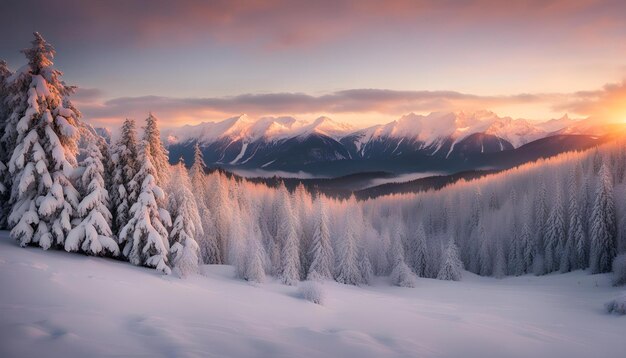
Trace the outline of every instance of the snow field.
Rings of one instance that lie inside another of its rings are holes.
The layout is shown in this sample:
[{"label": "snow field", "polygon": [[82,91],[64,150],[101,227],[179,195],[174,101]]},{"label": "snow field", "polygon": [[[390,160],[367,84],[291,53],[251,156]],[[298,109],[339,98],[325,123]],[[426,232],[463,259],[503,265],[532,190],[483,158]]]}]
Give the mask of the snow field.
[{"label": "snow field", "polygon": [[254,286],[236,278],[232,266],[202,265],[202,275],[193,275],[184,281],[153,270],[111,260],[55,251],[46,252],[38,248],[20,248],[2,231],[0,238],[0,357],[68,357],[139,356],[162,357],[456,357],[622,357],[626,347],[626,319],[606,313],[604,304],[623,290],[611,286],[611,274],[591,275],[582,271],[538,277],[528,275],[502,279],[484,278],[465,271],[461,282],[417,278],[415,289],[389,286],[388,278],[376,278],[372,286],[356,287],[328,281],[323,283],[325,295],[324,306],[305,301],[296,286],[286,286],[271,278],[265,283]]}]

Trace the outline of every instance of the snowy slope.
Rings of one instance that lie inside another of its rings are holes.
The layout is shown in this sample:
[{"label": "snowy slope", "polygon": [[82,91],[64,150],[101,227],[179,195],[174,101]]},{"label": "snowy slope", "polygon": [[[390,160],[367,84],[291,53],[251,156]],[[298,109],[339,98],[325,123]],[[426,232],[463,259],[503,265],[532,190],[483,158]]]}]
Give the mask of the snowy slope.
[{"label": "snowy slope", "polygon": [[623,357],[626,345],[623,335],[626,323],[623,318],[604,314],[603,303],[618,295],[619,290],[610,286],[608,275],[592,276],[582,272],[542,277],[526,276],[500,280],[478,277],[465,272],[464,281],[454,282],[420,279],[415,289],[393,288],[381,279],[372,287],[359,288],[326,282],[327,302],[322,307],[300,299],[296,289],[271,282],[255,287],[233,278],[232,268],[225,266],[205,266],[205,276],[194,276],[184,281],[117,261],[32,248],[22,249],[8,239],[5,231],[0,236],[0,357],[86,357],[125,356],[174,357],[443,357]]}]

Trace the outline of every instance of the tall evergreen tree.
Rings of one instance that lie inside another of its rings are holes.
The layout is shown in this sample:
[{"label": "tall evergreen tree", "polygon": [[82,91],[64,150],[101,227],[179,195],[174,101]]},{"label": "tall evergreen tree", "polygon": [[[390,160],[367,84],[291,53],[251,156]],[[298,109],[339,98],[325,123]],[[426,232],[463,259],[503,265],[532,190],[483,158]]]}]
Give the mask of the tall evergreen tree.
[{"label": "tall evergreen tree", "polygon": [[477,239],[479,240],[478,259],[478,274],[484,276],[489,276],[492,274],[493,264],[493,259],[492,248],[491,242],[487,236],[482,220],[478,227],[478,235]]},{"label": "tall evergreen tree", "polygon": [[217,236],[213,213],[209,209],[207,202],[207,195],[208,183],[203,156],[197,142],[194,148],[194,161],[190,171],[190,176],[191,184],[200,216],[202,228],[202,233],[197,236],[197,241],[200,248],[200,253],[201,261],[206,264],[216,264],[220,263],[220,255],[217,240]]},{"label": "tall evergreen tree", "polygon": [[171,219],[169,213],[160,205],[165,199],[164,191],[157,185],[155,177],[156,171],[147,152],[148,148],[148,143],[144,141],[139,147],[138,160],[141,165],[140,169],[132,180],[139,183],[141,190],[137,200],[130,209],[130,218],[128,222],[123,228],[120,234],[120,242],[124,245],[123,252],[132,264],[153,267],[167,274],[172,273],[168,264],[169,242],[166,227],[171,225]]},{"label": "tall evergreen tree", "polygon": [[345,224],[342,235],[337,244],[337,251],[335,276],[335,280],[340,283],[354,285],[359,285],[363,280],[358,263],[357,229],[355,217],[359,215],[359,211],[356,206],[352,205],[346,211]]},{"label": "tall evergreen tree", "polygon": [[402,241],[402,238],[404,234],[404,229],[400,218],[396,218],[394,221],[394,231],[391,237],[391,245],[390,260],[392,263],[392,268],[390,278],[393,285],[404,287],[414,287],[416,283],[415,277],[413,273],[406,263]]},{"label": "tall evergreen tree", "polygon": [[84,168],[79,187],[83,198],[77,206],[77,216],[80,221],[69,233],[64,245],[66,251],[80,251],[92,255],[104,255],[109,254],[115,256],[119,255],[118,245],[112,237],[111,222],[111,216],[108,206],[108,193],[105,187],[104,176],[104,168],[101,151],[97,140],[93,137],[87,148],[87,155],[81,164]]},{"label": "tall evergreen tree", "polygon": [[148,153],[155,169],[156,175],[156,184],[162,187],[167,185],[170,175],[169,166],[169,154],[167,150],[164,146],[161,139],[160,131],[158,127],[158,119],[151,113],[149,113],[144,130],[143,140],[148,143]]},{"label": "tall evergreen tree", "polygon": [[289,193],[285,186],[281,185],[277,198],[278,202],[278,217],[277,240],[281,248],[280,261],[280,278],[283,283],[289,285],[296,285],[300,278],[300,269],[299,242],[297,235],[295,224],[295,219]]},{"label": "tall evergreen tree", "polygon": [[547,229],[546,225],[548,216],[549,214],[547,206],[547,190],[545,182],[542,180],[540,185],[538,194],[535,197],[534,227],[535,233],[534,246],[535,244],[535,256],[541,255],[543,258],[544,250],[544,242]]},{"label": "tall evergreen tree", "polygon": [[247,241],[246,268],[244,275],[244,279],[250,282],[261,283],[265,280],[265,253],[261,241],[261,233],[257,223],[254,223],[250,234]]},{"label": "tall evergreen tree", "polygon": [[570,191],[569,196],[569,206],[568,243],[567,247],[569,250],[570,265],[573,270],[586,268],[588,261],[586,237],[582,222],[583,222],[578,202],[578,182],[576,179],[576,172],[574,168],[570,174],[569,182],[568,186]]},{"label": "tall evergreen tree", "polygon": [[293,197],[293,204],[294,214],[296,217],[296,225],[297,235],[299,239],[299,249],[301,266],[301,272],[300,276],[304,278],[307,276],[312,259],[309,254],[311,250],[313,235],[313,227],[311,218],[313,215],[312,199],[302,183],[300,183],[295,189]]},{"label": "tall evergreen tree", "polygon": [[218,263],[224,262],[225,256],[225,244],[228,240],[230,227],[230,221],[232,217],[232,204],[230,199],[228,186],[229,180],[225,175],[220,172],[215,172],[210,176],[207,197],[208,208],[214,218],[216,238],[219,251]]},{"label": "tall evergreen tree", "polygon": [[612,261],[616,255],[616,215],[613,194],[613,187],[609,171],[606,164],[602,164],[599,171],[598,185],[592,209],[590,221],[590,238],[591,242],[590,257],[590,267],[592,273],[602,273],[611,271]]},{"label": "tall evergreen tree", "polygon": [[181,278],[197,272],[199,259],[199,247],[195,238],[203,234],[203,230],[199,213],[194,196],[191,190],[191,183],[183,161],[182,160],[172,168],[172,177],[168,185],[168,209],[172,216],[173,222],[169,237],[170,249],[170,261],[173,269]]},{"label": "tall evergreen tree", "polygon": [[125,224],[131,219],[130,209],[137,200],[139,193],[141,183],[137,183],[133,181],[141,164],[137,161],[138,149],[134,119],[126,119],[122,126],[120,136],[117,142],[112,149],[111,157],[114,167],[112,182],[111,200],[115,219],[114,224],[118,237]]},{"label": "tall evergreen tree", "polygon": [[561,197],[560,189],[558,186],[555,191],[554,204],[546,223],[546,230],[544,244],[544,265],[546,273],[552,272],[558,270],[560,265],[561,257],[564,249],[563,244],[565,241],[565,225],[562,198]]},{"label": "tall evergreen tree", "polygon": [[323,280],[332,278],[332,267],[334,256],[328,223],[328,218],[324,202],[322,198],[318,197],[315,202],[315,210],[314,231],[310,253],[311,261],[307,275],[307,280],[314,280],[319,279]]},{"label": "tall evergreen tree", "polygon": [[450,240],[444,252],[443,257],[441,262],[441,266],[437,275],[437,279],[442,280],[450,280],[457,281],[461,280],[462,276],[463,265],[459,257],[458,249],[453,239]]},{"label": "tall evergreen tree", "polygon": [[520,249],[519,254],[521,266],[519,271],[522,273],[527,273],[531,272],[536,252],[534,248],[534,242],[532,236],[532,231],[531,227],[532,219],[532,207],[528,195],[524,199],[524,219],[520,236]]},{"label": "tall evergreen tree", "polygon": [[23,51],[30,63],[18,75],[12,106],[13,110],[7,128],[11,127],[11,131],[4,130],[7,142],[12,142],[11,133],[15,129],[16,146],[9,161],[9,170],[13,179],[11,200],[13,204],[8,223],[13,226],[11,236],[23,246],[35,243],[45,249],[55,246],[63,246],[68,233],[72,229],[71,219],[78,202],[78,193],[69,177],[76,166],[76,159],[79,118],[80,114],[68,99],[75,89],[66,85],[61,79],[62,73],[52,67],[55,49],[36,32],[31,48]]},{"label": "tall evergreen tree", "polygon": [[426,277],[427,265],[427,257],[426,240],[426,236],[424,228],[423,223],[420,222],[418,226],[414,236],[409,240],[409,249],[407,257],[409,266],[410,266],[415,274],[420,277]]}]

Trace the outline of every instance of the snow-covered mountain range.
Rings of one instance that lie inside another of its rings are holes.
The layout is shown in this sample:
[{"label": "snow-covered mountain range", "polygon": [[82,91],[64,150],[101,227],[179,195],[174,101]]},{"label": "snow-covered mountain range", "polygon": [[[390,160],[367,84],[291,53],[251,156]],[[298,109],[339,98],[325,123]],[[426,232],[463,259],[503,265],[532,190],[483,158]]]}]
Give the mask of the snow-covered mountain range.
[{"label": "snow-covered mountain range", "polygon": [[323,117],[310,122],[299,120],[292,117],[264,117],[256,120],[244,115],[217,122],[206,122],[196,125],[190,125],[162,131],[169,148],[171,161],[176,161],[182,156],[188,163],[192,157],[192,147],[198,142],[208,165],[271,170],[298,171],[336,175],[369,170],[386,170],[394,172],[405,172],[427,170],[440,170],[476,167],[471,162],[478,157],[506,151],[512,151],[537,140],[557,135],[586,135],[584,121],[574,120],[566,116],[544,122],[538,122],[501,116],[489,111],[471,112],[436,112],[426,115],[410,113],[392,122],[361,129]]}]

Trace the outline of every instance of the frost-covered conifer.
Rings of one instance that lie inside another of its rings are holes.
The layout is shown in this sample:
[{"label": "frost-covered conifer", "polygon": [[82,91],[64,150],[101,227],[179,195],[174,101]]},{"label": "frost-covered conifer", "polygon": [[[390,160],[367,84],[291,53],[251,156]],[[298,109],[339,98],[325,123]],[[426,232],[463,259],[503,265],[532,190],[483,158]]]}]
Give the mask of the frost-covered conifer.
[{"label": "frost-covered conifer", "polygon": [[616,215],[613,194],[613,187],[609,171],[607,165],[603,163],[599,171],[598,185],[592,209],[590,224],[590,239],[591,243],[590,254],[590,267],[592,273],[599,273],[610,272],[613,258],[616,256]]},{"label": "frost-covered conifer", "polygon": [[563,244],[565,241],[565,225],[562,199],[560,192],[560,187],[555,190],[554,204],[546,223],[546,228],[544,244],[544,264],[545,272],[548,273],[558,270],[560,265],[562,253],[564,249]]},{"label": "frost-covered conifer", "polygon": [[9,171],[13,179],[11,196],[12,210],[8,221],[13,228],[10,235],[23,246],[35,243],[45,249],[55,246],[63,246],[68,233],[72,229],[71,220],[78,203],[78,193],[72,184],[71,177],[76,166],[79,113],[68,99],[74,88],[68,86],[60,80],[62,73],[52,67],[55,50],[37,32],[31,48],[23,51],[30,62],[13,76],[14,90],[11,106],[12,110],[4,135],[6,142],[12,142],[15,137],[15,148],[9,161]]},{"label": "frost-covered conifer", "polygon": [[170,174],[168,152],[163,145],[160,134],[160,131],[158,127],[158,119],[151,113],[149,113],[144,130],[143,140],[148,143],[148,154],[153,164],[156,174],[156,179],[157,185],[164,187],[168,184]]},{"label": "frost-covered conifer", "polygon": [[313,234],[313,227],[312,222],[313,210],[312,199],[302,183],[300,183],[295,189],[293,197],[293,204],[296,226],[297,235],[299,239],[299,255],[300,253],[301,271],[300,276],[304,278],[307,276],[312,259],[309,255],[311,249]]},{"label": "frost-covered conifer", "polygon": [[332,278],[332,268],[334,256],[328,223],[328,218],[325,205],[322,198],[318,197],[315,202],[314,232],[310,251],[311,263],[308,270],[307,277],[308,280],[323,280]]},{"label": "frost-covered conifer", "polygon": [[81,221],[68,233],[64,246],[66,251],[80,251],[92,255],[104,255],[109,254],[115,256],[119,255],[118,245],[112,237],[111,222],[111,216],[108,206],[108,193],[105,187],[104,174],[104,168],[101,151],[97,141],[94,137],[88,145],[86,157],[81,164],[84,170],[79,182],[79,187],[82,199],[77,208],[77,218]]},{"label": "frost-covered conifer", "polygon": [[586,236],[583,227],[580,209],[578,202],[578,185],[575,179],[575,172],[573,169],[570,174],[569,185],[569,204],[568,247],[569,251],[570,267],[573,270],[586,268],[588,263],[587,254],[587,249]]},{"label": "frost-covered conifer", "polygon": [[406,263],[403,246],[404,227],[400,217],[396,217],[393,221],[393,232],[391,236],[391,241],[390,262],[392,263],[392,267],[390,276],[391,282],[394,285],[402,287],[414,287],[416,282],[414,274]]},{"label": "frost-covered conifer", "polygon": [[519,240],[520,240],[519,251],[518,257],[520,258],[520,268],[517,272],[526,273],[530,272],[533,264],[535,252],[532,236],[531,222],[532,218],[532,211],[530,202],[527,195],[524,200],[524,220],[523,222]]},{"label": "frost-covered conifer", "polygon": [[478,274],[484,276],[489,276],[492,274],[493,264],[493,256],[491,246],[491,242],[487,236],[482,220],[478,227],[478,235],[477,239],[479,240],[478,257]]},{"label": "frost-covered conifer", "polygon": [[428,264],[427,260],[426,237],[424,227],[422,222],[418,226],[414,236],[409,240],[409,250],[407,253],[407,262],[410,266],[415,274],[420,277],[426,277],[427,265]]},{"label": "frost-covered conifer", "polygon": [[172,174],[168,186],[168,210],[172,216],[173,222],[169,237],[170,247],[170,260],[172,268],[181,278],[197,272],[199,259],[199,247],[195,238],[203,234],[203,230],[199,213],[196,203],[187,171],[182,160],[172,168]]},{"label": "frost-covered conifer", "polygon": [[261,241],[261,233],[257,223],[255,222],[249,234],[246,246],[247,250],[246,255],[246,267],[244,275],[244,279],[250,282],[261,283],[265,281],[265,253]]},{"label": "frost-covered conifer", "polygon": [[130,209],[137,200],[141,187],[141,183],[134,182],[134,179],[139,169],[141,163],[137,161],[138,150],[134,119],[126,119],[122,126],[120,136],[117,142],[112,149],[111,158],[114,168],[111,187],[111,199],[115,219],[114,226],[116,228],[118,236],[123,228],[131,218]]},{"label": "frost-covered conifer", "polygon": [[367,249],[361,244],[359,248],[358,259],[358,264],[361,275],[361,284],[368,285],[370,284],[374,275],[373,268]]},{"label": "frost-covered conifer", "polygon": [[450,280],[457,281],[461,280],[462,275],[463,265],[460,259],[457,247],[453,239],[450,240],[444,252],[441,263],[441,266],[437,275],[437,279],[444,280]]},{"label": "frost-covered conifer", "polygon": [[120,242],[124,245],[123,252],[132,264],[153,267],[167,274],[171,273],[168,263],[169,241],[166,227],[171,225],[171,219],[168,211],[158,204],[165,200],[165,195],[162,189],[157,185],[155,177],[156,171],[147,152],[149,143],[144,142],[139,147],[138,162],[142,165],[133,180],[140,185],[140,193],[137,200],[130,209],[131,217],[120,233]]},{"label": "frost-covered conifer", "polygon": [[190,170],[190,176],[191,184],[200,217],[202,228],[202,233],[198,235],[196,240],[200,248],[200,253],[201,261],[206,264],[216,264],[220,263],[220,256],[217,241],[217,236],[213,213],[209,209],[207,202],[207,198],[208,182],[205,170],[204,161],[197,142],[194,149],[194,162]]},{"label": "frost-covered conifer", "polygon": [[281,185],[277,198],[278,202],[278,215],[277,242],[281,245],[280,266],[280,278],[283,283],[289,285],[296,285],[300,278],[300,270],[299,241],[297,237],[295,223],[295,219],[291,205],[289,193],[284,185]]},{"label": "frost-covered conifer", "polygon": [[215,263],[220,263],[224,262],[225,256],[225,247],[229,237],[230,223],[232,216],[232,208],[233,206],[229,195],[228,184],[229,180],[226,176],[219,172],[214,172],[209,179],[209,189],[207,195],[208,208],[214,218],[217,243],[219,251],[219,261]]},{"label": "frost-covered conifer", "polygon": [[543,258],[545,237],[547,229],[546,224],[549,213],[547,207],[547,189],[544,181],[542,180],[538,193],[535,197],[534,207],[535,205],[534,220],[534,230],[535,232],[534,245],[535,255],[540,254]]},{"label": "frost-covered conifer", "polygon": [[352,205],[346,210],[347,214],[345,218],[345,226],[337,244],[336,261],[335,280],[340,283],[353,285],[357,285],[363,281],[358,263],[358,255],[357,232],[356,223],[359,219],[355,218],[359,215],[360,211],[358,207]]}]

